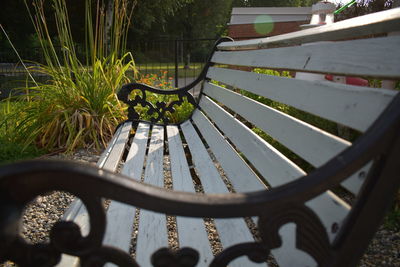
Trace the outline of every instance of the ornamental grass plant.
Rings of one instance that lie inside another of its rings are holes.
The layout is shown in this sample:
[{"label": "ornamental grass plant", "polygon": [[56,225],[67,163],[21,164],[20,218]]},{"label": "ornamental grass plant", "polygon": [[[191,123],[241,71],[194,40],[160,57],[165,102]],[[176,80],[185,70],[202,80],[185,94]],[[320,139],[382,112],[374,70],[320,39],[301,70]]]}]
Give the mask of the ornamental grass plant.
[{"label": "ornamental grass plant", "polygon": [[[125,107],[117,99],[116,92],[123,84],[128,82],[136,73],[135,63],[131,54],[125,52],[127,33],[133,7],[128,0],[114,0],[112,23],[109,34],[106,29],[106,12],[104,3],[100,0],[96,0],[96,6],[92,6],[92,1],[86,0],[85,22],[86,58],[82,60],[78,58],[69,22],[66,0],[51,0],[56,24],[58,45],[56,45],[50,35],[44,11],[44,0],[33,0],[33,11],[29,13],[44,55],[45,64],[35,63],[35,67],[28,69],[33,77],[40,75],[48,77],[47,82],[39,83],[34,80],[24,88],[16,89],[22,92],[6,100],[19,108],[9,109],[0,125],[10,141],[28,147],[32,144],[39,148],[50,152],[57,151],[63,151],[70,152],[77,148],[83,148],[94,147],[98,149],[105,145],[111,137],[116,125],[125,118]],[[59,44],[62,51],[56,51]],[[30,10],[30,6],[25,1],[26,7]]]}]

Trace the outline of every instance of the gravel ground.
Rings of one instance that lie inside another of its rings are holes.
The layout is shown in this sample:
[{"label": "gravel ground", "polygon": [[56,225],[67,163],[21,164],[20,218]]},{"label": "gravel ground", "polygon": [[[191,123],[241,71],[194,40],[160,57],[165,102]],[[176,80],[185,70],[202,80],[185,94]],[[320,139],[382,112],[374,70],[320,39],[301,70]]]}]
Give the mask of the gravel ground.
[{"label": "gravel ground", "polygon": [[[23,223],[23,231],[22,235],[31,242],[36,243],[48,241],[48,234],[53,224],[59,220],[66,209],[73,199],[72,195],[62,192],[53,192],[51,194],[37,197],[29,206],[24,214]],[[365,254],[362,258],[359,266],[400,266],[400,232],[391,230],[381,226],[369,246]],[[99,158],[98,154],[91,151],[79,151],[71,156],[59,155],[50,156],[51,158],[60,159],[71,159],[76,161],[87,162],[91,164],[95,164]],[[216,254],[222,250],[221,242],[212,219],[206,219],[205,222],[210,242],[212,246],[213,253]],[[179,247],[176,231],[176,219],[172,216],[168,216],[167,221],[169,232],[169,247],[174,249]],[[167,188],[171,188],[172,184],[169,166],[169,162],[166,158],[164,162],[164,173],[167,178],[165,184]],[[134,225],[134,229],[131,250],[131,254],[134,255],[135,245],[137,234],[137,225]],[[251,229],[254,236],[258,239],[257,230],[253,222],[247,218],[247,223]],[[195,188],[197,192],[204,192],[200,183],[194,182]],[[11,266],[15,266],[11,263],[0,264],[0,267]],[[275,266],[274,259],[268,259],[269,265]],[[230,191],[232,191],[229,182],[226,178],[225,183],[227,184]],[[217,167],[223,175],[222,169],[217,164]]]}]

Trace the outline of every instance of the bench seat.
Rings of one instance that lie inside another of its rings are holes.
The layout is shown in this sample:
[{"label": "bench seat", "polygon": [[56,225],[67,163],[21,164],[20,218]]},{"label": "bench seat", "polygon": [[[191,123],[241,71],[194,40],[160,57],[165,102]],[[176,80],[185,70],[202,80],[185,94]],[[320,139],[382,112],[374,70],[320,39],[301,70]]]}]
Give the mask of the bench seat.
[{"label": "bench seat", "polygon": [[[0,208],[7,216],[0,223],[10,228],[16,220],[6,208],[19,207],[39,193],[54,190],[66,190],[79,197],[64,214],[63,221],[55,225],[50,235],[52,241],[46,249],[31,247],[21,241],[13,241],[14,236],[3,230],[0,236],[5,251],[0,258],[32,263],[41,259],[14,256],[9,247],[19,247],[38,252],[49,262],[64,266],[84,265],[95,266],[108,262],[126,266],[252,266],[260,265],[299,266],[355,266],[376,230],[399,187],[400,123],[400,95],[398,90],[364,87],[324,80],[326,73],[336,78],[352,76],[389,80],[400,80],[400,54],[396,52],[400,46],[400,36],[386,34],[400,30],[400,8],[284,35],[254,40],[234,41],[227,38],[219,40],[204,70],[194,84],[175,90],[162,90],[135,83],[125,85],[118,94],[119,99],[128,105],[129,119],[119,126],[95,168],[72,163],[37,161],[12,165],[0,170],[0,185],[16,203],[0,204]],[[175,107],[186,101],[195,108],[189,119],[178,123],[170,123],[168,115],[175,112]],[[292,76],[297,72],[319,74],[320,79],[309,80],[272,75],[270,69],[281,74],[286,71]],[[150,94],[177,95],[176,101],[151,103],[148,99]],[[222,251],[213,251],[210,235],[211,228],[216,230]],[[200,81],[203,87],[196,100],[188,91]],[[179,249],[169,250],[171,232],[175,233]],[[149,122],[141,118],[137,106],[148,108]],[[28,188],[22,186],[30,179],[37,179],[35,186]],[[353,138],[339,134],[339,128],[352,134]],[[355,199],[352,204],[342,198],[350,195]],[[105,214],[103,208],[104,200],[110,200]],[[128,255],[135,252],[135,261]]]}]

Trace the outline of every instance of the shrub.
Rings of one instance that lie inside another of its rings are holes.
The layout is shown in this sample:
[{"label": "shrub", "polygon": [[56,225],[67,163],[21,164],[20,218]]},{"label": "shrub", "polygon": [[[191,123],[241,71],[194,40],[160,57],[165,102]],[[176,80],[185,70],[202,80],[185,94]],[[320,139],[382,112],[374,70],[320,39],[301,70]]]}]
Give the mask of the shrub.
[{"label": "shrub", "polygon": [[34,0],[35,13],[31,17],[44,54],[46,64],[39,64],[29,71],[50,77],[45,84],[34,81],[31,85],[21,89],[25,94],[16,97],[12,100],[20,103],[20,108],[8,113],[2,124],[10,120],[17,122],[14,126],[8,129],[8,135],[15,137],[13,141],[17,143],[21,143],[26,147],[32,144],[49,151],[62,150],[69,152],[79,147],[94,147],[99,148],[107,143],[113,133],[115,126],[125,118],[124,109],[116,97],[116,91],[124,83],[129,82],[128,73],[136,73],[134,61],[130,53],[123,54],[130,17],[127,0],[114,0],[114,21],[112,25],[110,42],[106,42],[104,7],[97,5],[96,23],[93,27],[92,6],[90,0],[86,0],[86,63],[79,60],[75,50],[75,46],[69,26],[68,13],[65,0],[52,0],[58,34],[57,39],[63,50],[57,51],[48,32],[43,6],[43,0]]}]

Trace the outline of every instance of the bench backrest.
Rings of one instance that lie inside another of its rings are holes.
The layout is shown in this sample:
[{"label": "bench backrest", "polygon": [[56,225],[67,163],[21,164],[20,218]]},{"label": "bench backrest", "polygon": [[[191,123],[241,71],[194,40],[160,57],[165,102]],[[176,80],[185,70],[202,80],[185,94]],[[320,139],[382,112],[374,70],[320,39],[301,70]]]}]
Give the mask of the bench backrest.
[{"label": "bench backrest", "polygon": [[[343,81],[362,78],[377,83],[383,80],[400,80],[400,36],[386,33],[400,31],[400,8],[340,22],[334,24],[273,37],[254,40],[222,42],[211,58],[212,65],[208,71],[199,102],[200,109],[193,114],[192,120],[217,159],[233,173],[228,174],[236,192],[249,192],[268,187],[277,187],[302,177],[322,166],[351,146],[354,140],[361,140],[363,136],[398,94],[398,90],[357,86],[344,83],[336,83],[325,79],[325,75],[333,75],[333,79]],[[349,227],[347,218],[351,217],[351,206],[340,198],[341,188],[334,192],[329,191],[308,202],[307,206],[316,212],[323,224],[332,243],[347,230],[343,226]],[[340,184],[348,194],[358,195],[366,180],[376,169],[377,162],[371,156]],[[224,162],[232,147],[242,161]],[[293,78],[296,72],[319,74],[308,80]],[[285,254],[278,251],[274,255],[279,262],[285,262]],[[291,256],[302,262],[305,258],[300,254]],[[243,175],[252,176],[256,179],[241,179]],[[334,173],[318,173],[327,177]],[[357,247],[358,243],[354,242],[348,246]],[[376,151],[376,156],[383,152]]]}]

